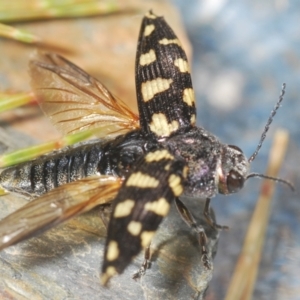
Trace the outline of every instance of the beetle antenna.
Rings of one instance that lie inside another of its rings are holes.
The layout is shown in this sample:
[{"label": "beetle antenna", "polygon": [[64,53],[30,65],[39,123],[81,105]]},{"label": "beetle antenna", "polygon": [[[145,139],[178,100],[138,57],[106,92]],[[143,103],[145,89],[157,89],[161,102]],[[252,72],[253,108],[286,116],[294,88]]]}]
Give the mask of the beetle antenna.
[{"label": "beetle antenna", "polygon": [[[254,160],[258,153],[266,137],[266,134],[268,131],[275,115],[280,106],[280,105],[283,100],[283,99],[285,92],[286,85],[284,82],[282,88],[281,93],[279,99],[276,104],[271,113],[265,126],[265,128],[262,134],[259,142],[255,151],[250,157],[248,160],[249,164],[250,163]],[[249,177],[248,175],[247,179]],[[251,177],[253,177],[252,175]]]},{"label": "beetle antenna", "polygon": [[293,185],[293,184],[286,180],[279,178],[268,176],[263,174],[255,173],[251,173],[246,177],[246,181],[248,178],[255,177],[256,177],[268,179],[273,181],[282,183],[286,185],[293,191],[295,191],[295,189]]}]

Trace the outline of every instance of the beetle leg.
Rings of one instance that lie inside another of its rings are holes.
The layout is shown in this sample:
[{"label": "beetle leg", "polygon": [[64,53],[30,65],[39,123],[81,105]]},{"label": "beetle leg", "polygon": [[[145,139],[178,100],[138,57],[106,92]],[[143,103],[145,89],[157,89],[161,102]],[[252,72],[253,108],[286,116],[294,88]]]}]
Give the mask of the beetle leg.
[{"label": "beetle leg", "polygon": [[220,225],[215,222],[211,216],[210,211],[210,198],[207,198],[205,204],[204,210],[203,213],[205,217],[208,224],[212,227],[216,229],[229,229],[229,227],[227,226]]},{"label": "beetle leg", "polygon": [[183,202],[176,198],[175,201],[177,209],[181,217],[189,227],[195,231],[198,235],[201,252],[201,259],[204,265],[207,269],[211,269],[211,266],[210,261],[208,257],[208,253],[206,245],[207,245],[207,237],[204,229],[202,225],[198,225],[196,221],[193,216],[187,208],[183,203]]},{"label": "beetle leg", "polygon": [[150,248],[151,242],[148,247],[147,246],[144,252],[144,260],[141,266],[138,271],[133,274],[132,278],[135,280],[139,279],[140,278],[145,274],[147,269],[149,269],[151,264],[150,257]]}]

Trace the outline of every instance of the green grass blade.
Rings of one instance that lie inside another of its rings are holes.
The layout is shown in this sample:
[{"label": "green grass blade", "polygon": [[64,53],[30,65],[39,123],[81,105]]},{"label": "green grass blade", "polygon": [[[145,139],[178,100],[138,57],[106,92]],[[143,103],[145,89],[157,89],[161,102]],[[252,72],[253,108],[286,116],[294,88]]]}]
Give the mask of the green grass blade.
[{"label": "green grass blade", "polygon": [[66,0],[62,1],[48,0],[34,0],[30,1],[16,0],[2,0],[0,3],[0,22],[9,22],[39,19],[55,18],[62,17],[79,17],[88,16],[111,13],[119,11],[124,8],[121,1],[115,0]]},{"label": "green grass blade", "polygon": [[35,98],[33,93],[23,93],[11,95],[3,93],[0,93],[0,113],[26,104],[33,103]]},{"label": "green grass blade", "polygon": [[4,168],[33,159],[39,156],[50,152],[57,149],[80,142],[87,139],[91,137],[96,130],[87,130],[78,133],[72,134],[66,136],[61,139],[37,145],[23,149],[19,150],[0,156],[0,168]]},{"label": "green grass blade", "polygon": [[22,30],[3,24],[0,23],[0,36],[16,40],[27,43],[35,43],[40,41],[40,38],[24,30]]}]

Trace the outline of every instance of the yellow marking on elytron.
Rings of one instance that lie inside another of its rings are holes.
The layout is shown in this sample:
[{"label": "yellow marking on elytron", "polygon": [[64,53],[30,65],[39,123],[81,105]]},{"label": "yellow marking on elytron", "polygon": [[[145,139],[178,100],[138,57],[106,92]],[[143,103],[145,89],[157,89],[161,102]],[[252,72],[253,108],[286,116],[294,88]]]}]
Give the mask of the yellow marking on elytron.
[{"label": "yellow marking on elytron", "polygon": [[157,150],[154,152],[148,153],[145,157],[146,162],[161,161],[159,160],[165,159],[169,159],[173,160],[174,158],[167,150],[163,149],[164,150]]},{"label": "yellow marking on elytron", "polygon": [[149,12],[148,11],[145,15],[145,17],[152,19],[155,19],[157,17]]},{"label": "yellow marking on elytron", "polygon": [[131,214],[132,208],[133,208],[135,204],[134,200],[129,199],[125,199],[127,200],[121,202],[117,204],[115,208],[113,217],[116,218],[126,217]]},{"label": "yellow marking on elytron", "polygon": [[189,105],[189,106],[193,106],[194,102],[195,104],[195,99],[194,92],[193,88],[186,88],[185,90],[184,88],[183,95],[183,101]]},{"label": "yellow marking on elytron", "polygon": [[169,171],[171,166],[171,164],[168,164],[163,168],[167,171]]},{"label": "yellow marking on elytron", "polygon": [[150,176],[146,174],[140,173],[142,172],[139,172],[131,174],[126,183],[126,186],[134,186],[140,188],[154,188],[158,187],[159,183],[159,181],[153,177]]},{"label": "yellow marking on elytron", "polygon": [[174,61],[174,65],[179,68],[180,72],[184,73],[189,72],[190,72],[189,67],[189,65],[187,61],[181,58],[179,58]]},{"label": "yellow marking on elytron", "polygon": [[146,102],[152,99],[156,94],[164,91],[169,89],[171,84],[174,81],[171,79],[165,79],[158,77],[158,78],[142,83],[141,88],[142,93],[143,97],[143,100]]},{"label": "yellow marking on elytron", "polygon": [[120,251],[119,250],[118,244],[117,242],[112,240],[112,241],[109,242],[107,250],[106,258],[108,261],[112,261],[116,260],[119,256]]},{"label": "yellow marking on elytron", "polygon": [[170,136],[171,133],[175,131],[179,128],[179,124],[178,121],[174,120],[170,123],[169,124],[166,117],[163,113],[159,113],[157,114],[153,114],[152,118],[152,122],[149,124],[150,130],[156,134],[158,136],[165,137]]},{"label": "yellow marking on elytron", "polygon": [[182,194],[183,190],[183,188],[181,184],[181,178],[178,176],[173,174],[171,175],[170,176],[168,180],[169,184],[169,185],[173,192],[175,196],[180,196]]},{"label": "yellow marking on elytron", "polygon": [[145,210],[151,211],[160,216],[166,216],[169,211],[170,207],[170,205],[165,198],[161,198],[156,201],[152,202],[148,202],[144,207]]},{"label": "yellow marking on elytron", "polygon": [[188,169],[189,170],[187,166],[186,165],[183,169],[183,177],[186,178],[187,178],[188,173]]},{"label": "yellow marking on elytron", "polygon": [[110,266],[106,268],[105,273],[104,272],[101,276],[101,279],[100,280],[102,285],[106,285],[109,279],[113,276],[118,273],[115,267],[111,266]]},{"label": "yellow marking on elytron", "polygon": [[140,58],[140,62],[139,60],[140,65],[144,66],[147,65],[148,65],[155,61],[156,59],[155,51],[152,48],[150,51],[146,53],[141,55]]},{"label": "yellow marking on elytron", "polygon": [[149,246],[152,238],[155,232],[153,231],[144,231],[141,235],[141,244],[143,248],[145,248]]},{"label": "yellow marking on elytron", "polygon": [[132,221],[128,224],[127,229],[130,234],[134,236],[138,236],[140,233],[142,229],[142,225],[141,222]]},{"label": "yellow marking on elytron", "polygon": [[191,125],[195,125],[196,121],[196,117],[195,114],[192,114],[190,120]]},{"label": "yellow marking on elytron", "polygon": [[147,25],[145,28],[144,32],[144,36],[148,36],[154,31],[155,27],[153,24],[149,24],[151,25]]},{"label": "yellow marking on elytron", "polygon": [[169,39],[165,38],[161,40],[160,39],[159,44],[165,45],[174,44],[175,44],[179,45],[181,48],[181,44],[179,40],[177,39]]}]

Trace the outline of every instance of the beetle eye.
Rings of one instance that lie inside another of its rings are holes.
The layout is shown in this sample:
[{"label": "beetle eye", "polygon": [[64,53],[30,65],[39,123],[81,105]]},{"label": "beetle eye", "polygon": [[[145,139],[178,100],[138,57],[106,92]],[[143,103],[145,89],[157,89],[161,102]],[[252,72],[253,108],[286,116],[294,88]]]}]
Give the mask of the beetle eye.
[{"label": "beetle eye", "polygon": [[233,170],[231,170],[228,175],[227,178],[227,188],[229,193],[234,193],[238,191],[243,187],[245,179],[244,181],[244,179],[239,173]]}]

